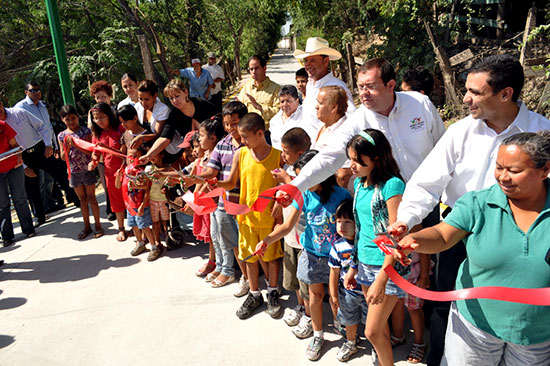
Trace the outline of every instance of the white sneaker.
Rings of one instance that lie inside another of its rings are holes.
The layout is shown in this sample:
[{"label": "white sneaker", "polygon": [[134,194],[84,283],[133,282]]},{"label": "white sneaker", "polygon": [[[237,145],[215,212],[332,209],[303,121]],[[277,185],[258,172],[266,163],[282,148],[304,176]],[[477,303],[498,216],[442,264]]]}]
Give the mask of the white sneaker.
[{"label": "white sneaker", "polygon": [[311,318],[304,316],[302,316],[298,324],[292,328],[292,333],[297,337],[302,339],[305,338],[310,337],[313,332]]},{"label": "white sneaker", "polygon": [[283,319],[287,325],[292,326],[296,326],[299,322],[301,318],[304,313],[304,308],[303,306],[298,304],[292,309],[285,309],[287,310],[285,315]]},{"label": "white sneaker", "polygon": [[243,277],[245,276],[241,276],[240,280],[239,280],[237,289],[234,294],[235,297],[241,297],[245,295],[249,292],[250,287],[249,286],[249,282]]}]

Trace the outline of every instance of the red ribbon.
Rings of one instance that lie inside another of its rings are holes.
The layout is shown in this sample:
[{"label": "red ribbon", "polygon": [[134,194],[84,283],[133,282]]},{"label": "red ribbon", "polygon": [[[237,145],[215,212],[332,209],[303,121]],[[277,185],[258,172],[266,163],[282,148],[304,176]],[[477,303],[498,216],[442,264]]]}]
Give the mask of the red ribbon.
[{"label": "red ribbon", "polygon": [[66,135],[63,141],[64,148],[65,152],[65,159],[67,167],[68,177],[70,180],[71,174],[69,160],[69,153],[67,147],[66,141],[68,137],[71,137],[74,145],[82,149],[87,151],[96,152],[107,153],[119,156],[123,158],[128,158],[127,156],[119,152],[114,151],[110,149],[100,146],[79,138],[75,136]]},{"label": "red ribbon", "polygon": [[252,211],[263,212],[272,200],[276,200],[275,196],[277,191],[283,191],[289,195],[292,199],[296,201],[301,211],[303,204],[303,197],[301,193],[296,187],[289,184],[283,185],[268,189],[262,192],[251,207],[241,204],[234,203],[226,200],[224,196],[225,190],[221,188],[217,188],[208,193],[198,192],[192,194],[189,192],[184,195],[183,199],[192,208],[195,213],[200,215],[210,213],[215,211],[217,205],[212,198],[222,196],[226,213],[233,215],[243,215]]},{"label": "red ribbon", "polygon": [[393,282],[403,290],[412,295],[424,299],[434,301],[449,301],[475,299],[488,299],[533,305],[550,306],[550,288],[541,288],[531,289],[493,286],[477,287],[458,290],[440,292],[423,289],[416,286],[411,283],[398,274],[393,267],[387,266],[384,270]]}]

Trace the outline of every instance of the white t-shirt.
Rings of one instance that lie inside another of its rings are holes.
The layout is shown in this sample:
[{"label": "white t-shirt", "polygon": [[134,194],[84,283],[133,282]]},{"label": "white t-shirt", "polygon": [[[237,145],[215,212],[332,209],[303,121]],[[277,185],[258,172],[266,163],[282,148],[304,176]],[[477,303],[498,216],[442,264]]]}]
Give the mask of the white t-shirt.
[{"label": "white t-shirt", "polygon": [[[147,122],[150,124],[150,128],[153,133],[157,133],[156,128],[157,121],[163,121],[167,120],[171,109],[157,98],[153,107],[151,120]],[[138,118],[141,124],[143,125],[144,118],[144,114],[145,110],[140,102],[139,102],[134,105],[137,112]]]},{"label": "white t-shirt", "polygon": [[[202,68],[208,70],[210,73],[213,80],[220,78],[224,79],[224,73],[222,68],[218,64],[210,65],[207,64],[202,66]],[[221,86],[221,82],[215,82],[215,86],[211,91],[211,95],[213,95],[218,93],[222,90]]]},{"label": "white t-shirt", "polygon": [[[281,143],[282,136],[290,129],[296,127],[301,127],[302,110],[302,106],[300,104],[296,111],[289,117],[284,122],[283,117],[283,112],[281,109],[270,121],[270,125],[269,130],[271,134],[271,138],[272,146],[278,150],[282,150]],[[313,140],[313,136],[309,137]]]}]

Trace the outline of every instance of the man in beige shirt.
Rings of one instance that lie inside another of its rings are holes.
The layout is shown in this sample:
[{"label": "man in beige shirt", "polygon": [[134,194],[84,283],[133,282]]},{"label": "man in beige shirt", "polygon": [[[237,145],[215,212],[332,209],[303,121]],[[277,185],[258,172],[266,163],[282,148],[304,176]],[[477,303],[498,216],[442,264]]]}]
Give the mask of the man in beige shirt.
[{"label": "man in beige shirt", "polygon": [[279,96],[280,86],[276,83],[270,80],[266,75],[266,61],[262,56],[255,55],[249,58],[248,64],[250,73],[252,77],[252,81],[245,84],[238,96],[238,100],[245,104],[250,112],[255,112],[261,115],[264,119],[266,123],[266,128],[269,128],[269,121],[279,110]]}]

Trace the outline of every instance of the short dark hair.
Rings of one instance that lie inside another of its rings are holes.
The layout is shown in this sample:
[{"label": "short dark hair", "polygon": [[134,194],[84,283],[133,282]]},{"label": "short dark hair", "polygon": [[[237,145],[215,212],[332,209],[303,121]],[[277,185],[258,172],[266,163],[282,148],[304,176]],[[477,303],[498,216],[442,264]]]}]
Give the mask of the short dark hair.
[{"label": "short dark hair", "polygon": [[295,127],[290,129],[283,135],[281,139],[281,143],[286,145],[294,151],[306,151],[310,149],[311,145],[311,140],[309,136],[305,130],[299,127]]},{"label": "short dark hair", "polygon": [[380,70],[381,78],[385,86],[389,81],[396,79],[396,75],[395,70],[392,64],[387,60],[383,58],[372,58],[365,62],[360,68],[359,73],[365,73],[370,70],[376,68]]},{"label": "short dark hair", "polygon": [[[321,203],[325,203],[329,201],[331,195],[337,185],[336,177],[332,175],[320,183],[321,189],[320,195],[319,195]],[[297,169],[301,169],[318,154],[318,150],[308,150],[301,155],[293,166],[295,170]]]},{"label": "short dark hair", "polygon": [[124,73],[121,78],[121,81],[127,78],[131,80],[137,84],[138,82],[137,78],[134,74],[127,72],[128,73]]},{"label": "short dark hair", "polygon": [[279,98],[280,97],[284,95],[288,95],[292,97],[294,99],[299,99],[298,91],[296,87],[292,85],[283,85],[280,90],[279,94]]},{"label": "short dark hair", "polygon": [[65,105],[60,108],[59,113],[60,117],[63,118],[70,114],[74,114],[74,115],[78,116],[78,113],[76,109],[73,105]]},{"label": "short dark hair", "polygon": [[403,76],[403,81],[410,86],[412,90],[419,92],[423,91],[426,95],[430,95],[433,89],[434,79],[431,73],[427,69],[422,66],[418,66],[405,72]]},{"label": "short dark hair", "polygon": [[489,75],[487,82],[495,94],[507,87],[511,87],[513,91],[512,99],[515,103],[518,99],[524,84],[524,76],[523,67],[516,58],[506,54],[500,54],[498,55],[492,55],[481,60],[469,70],[469,74],[478,73],[488,73]]},{"label": "short dark hair", "polygon": [[335,215],[337,219],[342,218],[350,220],[355,221],[354,215],[353,212],[353,201],[350,199],[345,199],[337,208],[335,214]]},{"label": "short dark hair", "polygon": [[238,127],[242,129],[250,132],[255,133],[259,130],[265,132],[265,122],[263,118],[259,114],[252,112],[253,113],[248,113],[243,116],[239,122]]},{"label": "short dark hair", "polygon": [[[370,174],[369,183],[376,185],[381,185],[394,176],[404,181],[400,173],[399,167],[392,154],[392,148],[384,133],[378,130],[369,128],[362,131],[373,139],[374,144],[369,141],[360,135],[354,136],[348,143],[346,149],[346,153],[349,159],[349,148],[354,149],[358,156],[359,164],[366,165],[360,160],[360,155],[365,155],[375,162],[374,166]],[[360,180],[363,182],[368,178],[364,177]]]},{"label": "short dark hair", "polygon": [[156,83],[154,81],[150,80],[144,80],[139,84],[138,88],[138,92],[147,92],[152,96],[153,96],[158,93],[158,87]]},{"label": "short dark hair", "polygon": [[267,63],[265,59],[265,58],[260,55],[252,55],[248,60],[248,66],[250,62],[250,61],[255,60],[259,61],[261,66],[264,67],[266,67]]},{"label": "short dark hair", "polygon": [[246,113],[247,115],[248,111],[248,110],[245,104],[239,101],[230,101],[223,107],[222,112],[222,116],[237,114],[241,119]]},{"label": "short dark hair", "polygon": [[40,87],[40,84],[35,80],[31,80],[27,82],[25,86],[26,89],[29,89],[29,85],[32,89],[33,86],[37,86]]},{"label": "short dark hair", "polygon": [[307,79],[309,78],[309,74],[308,76],[307,72],[303,66],[302,68],[298,69],[295,74],[295,77],[305,77]]},{"label": "short dark hair", "polygon": [[122,106],[118,109],[117,114],[118,117],[124,119],[122,120],[128,121],[133,119],[137,116],[137,112],[134,106],[128,104]]}]

